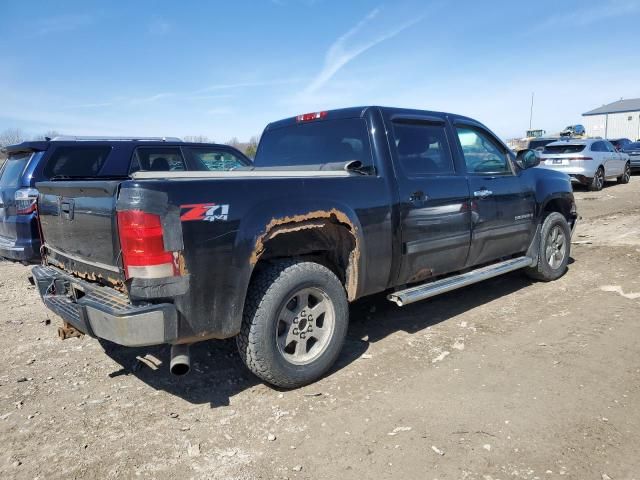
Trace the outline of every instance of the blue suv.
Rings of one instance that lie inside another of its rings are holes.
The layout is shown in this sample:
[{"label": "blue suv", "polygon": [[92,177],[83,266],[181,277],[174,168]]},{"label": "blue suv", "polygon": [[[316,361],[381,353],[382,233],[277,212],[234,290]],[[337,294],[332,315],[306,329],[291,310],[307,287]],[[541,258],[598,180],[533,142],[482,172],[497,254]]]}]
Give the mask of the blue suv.
[{"label": "blue suv", "polygon": [[126,178],[135,171],[173,171],[188,170],[199,171],[228,170],[251,165],[251,161],[237,149],[226,145],[184,142],[176,138],[135,138],[57,137],[51,140],[27,142],[7,147],[8,158],[0,171],[0,257],[25,262],[39,261],[41,243],[37,218],[38,191],[35,187],[36,183],[45,180],[61,180],[91,178],[119,179]]}]

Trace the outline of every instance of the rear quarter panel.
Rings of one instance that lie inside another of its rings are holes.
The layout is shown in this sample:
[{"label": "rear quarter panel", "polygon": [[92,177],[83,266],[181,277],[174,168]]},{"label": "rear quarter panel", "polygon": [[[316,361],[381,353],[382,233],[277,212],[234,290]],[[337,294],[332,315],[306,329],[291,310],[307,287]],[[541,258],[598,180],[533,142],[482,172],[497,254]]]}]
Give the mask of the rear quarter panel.
[{"label": "rear quarter panel", "polygon": [[190,287],[187,294],[177,299],[176,304],[181,315],[180,332],[181,341],[230,337],[239,332],[246,293],[259,254],[261,237],[275,224],[334,214],[341,221],[351,224],[357,239],[358,251],[356,297],[386,289],[389,282],[392,257],[391,200],[384,178],[374,176],[326,177],[322,178],[309,176],[302,178],[258,178],[151,180],[125,182],[122,188],[140,187],[167,192],[169,205],[181,207],[181,224],[184,247],[183,254],[186,268],[190,276]]}]

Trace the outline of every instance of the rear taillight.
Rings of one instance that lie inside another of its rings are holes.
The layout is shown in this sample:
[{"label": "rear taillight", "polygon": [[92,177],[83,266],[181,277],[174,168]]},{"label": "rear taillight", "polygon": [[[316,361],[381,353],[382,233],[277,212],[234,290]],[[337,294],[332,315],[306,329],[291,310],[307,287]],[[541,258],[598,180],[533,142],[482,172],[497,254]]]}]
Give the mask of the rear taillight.
[{"label": "rear taillight", "polygon": [[16,214],[21,215],[31,214],[36,211],[36,206],[38,195],[38,190],[34,188],[23,188],[15,191],[15,196],[14,196],[16,207]]},{"label": "rear taillight", "polygon": [[176,257],[173,252],[166,251],[164,247],[163,230],[160,216],[136,210],[117,212],[118,230],[126,278],[159,278],[179,275]]},{"label": "rear taillight", "polygon": [[593,160],[593,158],[592,157],[582,156],[577,156],[575,157],[571,157],[568,159],[574,161],[581,160]]}]

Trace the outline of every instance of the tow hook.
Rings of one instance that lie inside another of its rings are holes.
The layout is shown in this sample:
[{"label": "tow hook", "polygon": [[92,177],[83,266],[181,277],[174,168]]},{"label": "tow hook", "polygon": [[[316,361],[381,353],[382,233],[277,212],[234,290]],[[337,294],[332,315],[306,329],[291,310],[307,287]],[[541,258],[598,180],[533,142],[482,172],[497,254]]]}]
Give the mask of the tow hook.
[{"label": "tow hook", "polygon": [[62,327],[58,327],[58,335],[61,340],[65,340],[70,338],[79,337],[85,335],[67,322],[64,322]]}]

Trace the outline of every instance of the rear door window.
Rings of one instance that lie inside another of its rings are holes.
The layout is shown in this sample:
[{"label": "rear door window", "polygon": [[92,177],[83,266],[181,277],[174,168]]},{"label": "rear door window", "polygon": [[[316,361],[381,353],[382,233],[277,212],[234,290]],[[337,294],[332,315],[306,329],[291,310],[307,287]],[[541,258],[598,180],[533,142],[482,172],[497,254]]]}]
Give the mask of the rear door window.
[{"label": "rear door window", "polygon": [[190,158],[193,169],[204,171],[226,171],[249,165],[248,161],[228,150],[220,148],[204,147],[185,147],[184,149]]},{"label": "rear door window", "polygon": [[93,177],[98,175],[108,156],[111,151],[111,146],[62,146],[56,148],[47,162],[44,171],[45,177],[51,179],[60,178]]},{"label": "rear door window", "polygon": [[254,163],[254,167],[287,167],[319,165],[330,163],[358,160],[366,167],[373,165],[371,149],[366,123],[363,119],[350,119],[323,120],[304,123],[268,130],[263,134]]},{"label": "rear door window", "polygon": [[130,173],[138,171],[183,171],[187,169],[180,148],[176,147],[138,147],[134,152],[130,169]]},{"label": "rear door window", "polygon": [[435,124],[412,122],[393,122],[396,151],[399,163],[407,176],[412,176],[428,174],[449,174],[454,172],[453,162],[444,126]]},{"label": "rear door window", "polygon": [[20,186],[22,174],[27,166],[32,155],[32,153],[22,153],[10,156],[5,162],[5,165],[0,170],[0,188],[16,188]]}]

